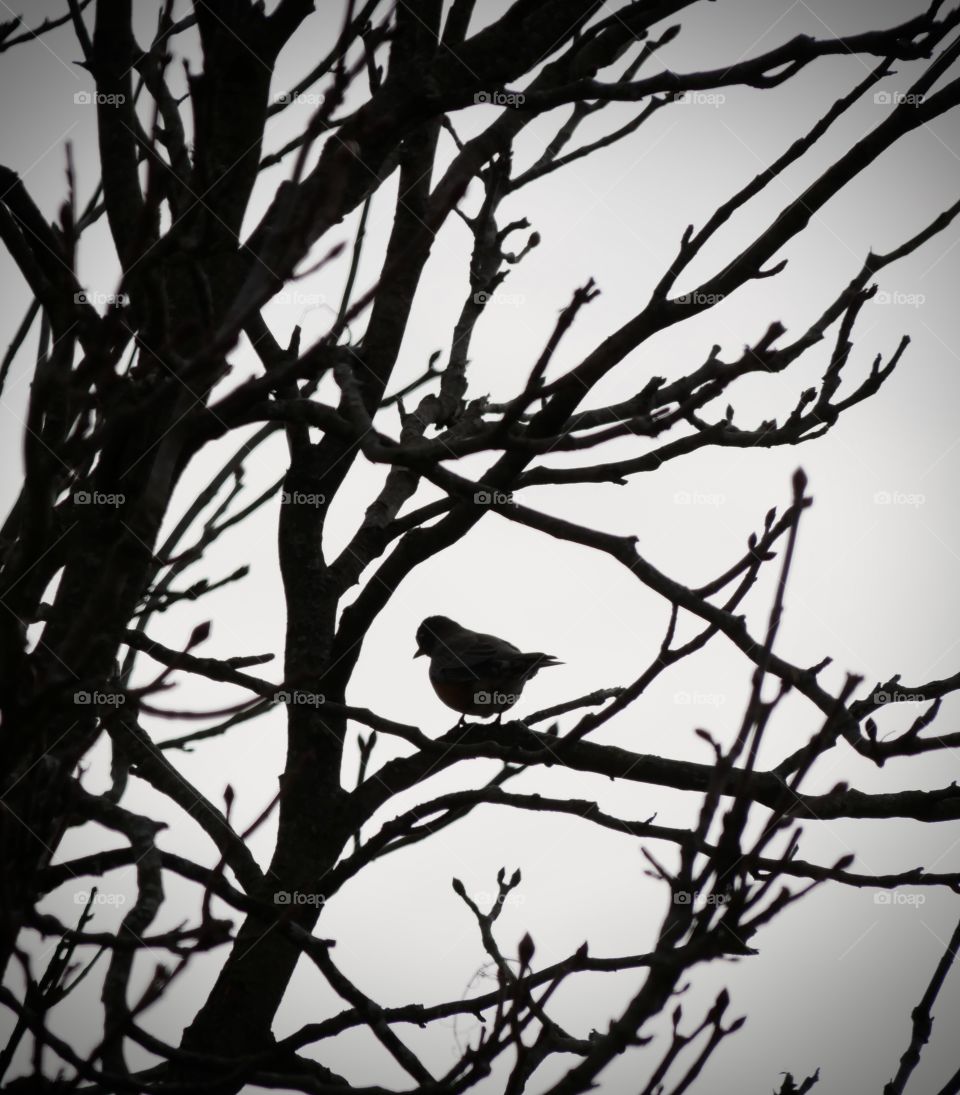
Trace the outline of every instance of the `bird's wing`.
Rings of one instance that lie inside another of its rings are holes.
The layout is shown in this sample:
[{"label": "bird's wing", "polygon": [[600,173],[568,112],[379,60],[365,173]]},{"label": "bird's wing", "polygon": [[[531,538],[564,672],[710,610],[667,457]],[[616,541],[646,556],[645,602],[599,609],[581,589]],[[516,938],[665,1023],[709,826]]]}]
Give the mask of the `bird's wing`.
[{"label": "bird's wing", "polygon": [[495,636],[466,631],[443,643],[432,658],[431,674],[437,679],[448,681],[474,680],[480,678],[500,675],[513,667],[518,656],[523,657],[519,649],[512,644]]}]

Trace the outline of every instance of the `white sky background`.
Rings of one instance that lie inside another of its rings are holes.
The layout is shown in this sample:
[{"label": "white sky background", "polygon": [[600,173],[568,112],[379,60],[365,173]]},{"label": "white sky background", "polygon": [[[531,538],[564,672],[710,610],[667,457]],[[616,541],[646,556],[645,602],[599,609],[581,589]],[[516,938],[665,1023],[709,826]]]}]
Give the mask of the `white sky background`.
[{"label": "white sky background", "polygon": [[[844,391],[861,381],[877,352],[889,357],[904,332],[914,341],[880,393],[846,413],[828,437],[797,449],[706,451],[618,485],[530,489],[523,502],[609,531],[638,534],[643,555],[675,579],[698,585],[728,568],[771,506],[789,503],[791,472],[802,463],[816,504],[804,515],[778,652],[799,665],[835,659],[820,680],[835,691],[848,671],[866,678],[859,694],[898,671],[908,685],[951,675],[960,662],[957,626],[958,325],[955,300],[960,258],[957,224],[878,278],[882,294],[862,310]],[[470,397],[515,395],[574,289],[593,276],[603,294],[581,313],[550,368],[557,376],[642,307],[690,223],[700,227],[715,207],[770,162],[874,66],[871,58],[823,59],[777,90],[723,89],[718,102],[668,105],[631,137],[523,190],[501,206],[501,224],[525,215],[543,241],[511,274],[485,312],[471,344]],[[649,951],[669,895],[646,875],[638,842],[570,818],[489,808],[363,872],[326,907],[317,934],[338,940],[333,957],[364,991],[385,1005],[459,998],[485,961],[474,919],[449,886],[456,874],[471,893],[494,892],[497,869],[521,867],[525,880],[497,925],[505,954],[530,930],[538,966],[564,958],[586,938],[595,956]],[[683,1007],[693,1025],[724,984],[747,1027],[722,1045],[693,1091],[770,1091],[783,1069],[804,1076],[819,1064],[825,1092],[879,1091],[909,1040],[909,1019],[958,916],[957,898],[923,889],[924,904],[875,905],[873,890],[818,889],[752,940],[761,956],[695,970]],[[635,678],[659,650],[668,608],[616,564],[489,514],[465,539],[405,580],[369,633],[347,700],[439,735],[455,721],[430,691],[424,661],[412,662],[416,624],[435,611],[562,659],[566,665],[530,683],[517,715]],[[956,112],[902,141],[813,219],[806,233],[786,249],[788,269],[657,337],[629,357],[589,400],[592,407],[633,395],[654,374],[672,379],[702,363],[716,341],[729,361],[779,319],[795,338],[858,271],[869,248],[892,250],[956,199],[960,135]],[[64,140],[73,141],[82,202],[96,183],[95,112],[72,98],[92,86],[67,28],[5,55],[0,70],[2,161],[17,170],[49,219],[64,196]],[[253,564],[249,579],[152,619],[150,636],[182,648],[195,622],[215,621],[205,655],[277,654],[258,674],[280,680],[285,615],[275,554],[277,502],[219,543],[179,585]],[[697,726],[729,743],[741,717],[752,667],[722,639],[662,676],[641,700],[594,737],[645,753],[709,763]],[[683,14],[684,33],[645,70],[713,68],[765,50],[801,32],[824,36],[889,25],[923,9],[921,4],[723,0]],[[256,817],[275,792],[286,746],[281,710],[171,759],[215,803],[231,783],[238,829]],[[855,871],[960,870],[958,828],[910,821],[806,823],[801,857],[825,863],[855,849]],[[809,155],[721,231],[676,290],[687,291],[724,265],[847,146],[882,121],[889,107],[866,96]],[[434,245],[390,390],[421,373],[432,350],[448,353],[453,323],[466,293],[471,236],[452,216]],[[692,824],[699,798],[639,784],[623,785],[553,767],[513,779],[511,789],[590,799],[625,818]],[[880,771],[840,745],[809,778],[807,791],[826,791],[841,779],[869,792],[944,786],[958,776],[954,752],[889,763]],[[716,419],[730,400],[742,428],[785,413],[824,372],[830,340],[779,376],[742,380],[709,411]],[[343,262],[299,284],[265,313],[280,343],[300,321],[305,347],[325,333],[347,272]],[[619,1012],[644,974],[572,977],[558,995],[555,1018],[581,1037]],[[17,494],[34,330],[3,391],[3,510]],[[318,1048],[317,1059],[357,1083],[409,1084],[376,1041],[361,1030]],[[202,957],[150,1014],[150,1029],[175,1042],[214,979],[224,951]],[[957,1066],[950,1031],[958,1016],[960,974],[940,994],[933,1037],[910,1090],[937,1091]],[[136,778],[125,804],[171,822],[159,844],[211,864],[218,859],[206,835]],[[274,1025],[279,1037],[341,1009],[314,970],[302,962]],[[325,549],[336,554],[358,523],[386,473],[359,460],[332,512]],[[281,58],[273,91],[286,92],[328,47],[341,9],[311,16]],[[762,761],[773,765],[821,725],[810,703],[791,696],[768,732]],[[51,1028],[81,1047],[97,1036],[99,980],[94,977],[51,1016]],[[117,266],[103,222],[83,238],[80,275],[90,289],[116,291]],[[377,193],[358,283],[361,292],[375,279],[390,225],[395,179]],[[433,1071],[445,1071],[475,1020],[439,1032],[399,1031]],[[427,797],[486,781],[499,766],[482,762],[452,770],[386,809],[373,827]],[[212,710],[243,698],[242,692],[183,676],[160,704]],[[170,529],[241,434],[207,450],[187,472],[171,511]],[[654,1056],[641,1050],[617,1059],[602,1075],[602,1091],[629,1093],[642,1086]],[[30,300],[6,251],[0,254],[5,304],[0,328],[5,346]],[[247,470],[248,500],[282,473],[287,450],[281,435],[260,449]],[[168,899],[154,932],[198,914],[196,889],[167,874]],[[535,120],[517,147],[517,168],[534,161],[567,109]],[[67,834],[58,861],[114,844],[113,836],[89,827]],[[264,151],[276,150],[300,129],[311,108],[297,105],[272,123]],[[72,922],[86,881],[52,894],[43,907]],[[775,563],[747,601],[752,632],[765,621]],[[495,108],[478,105],[451,118],[464,138],[490,122]],[[262,177],[246,229],[256,223],[289,163]],[[638,109],[613,104],[580,139],[614,129]],[[229,388],[260,369],[246,343],[233,354]],[[96,748],[84,784],[97,791],[108,781],[109,752]],[[589,464],[649,448],[636,439],[585,454]],[[133,868],[107,875],[102,890],[133,899]],[[881,732],[904,728],[921,708],[880,713]],[[920,68],[903,64],[878,90],[905,90]],[[322,240],[317,253],[353,237],[356,215]],[[143,718],[158,741],[185,732],[183,725]],[[958,701],[947,699],[935,730],[955,731]],[[252,842],[261,865],[270,859],[272,822]],[[556,1058],[539,1073],[538,1091],[574,1059]],[[480,0],[473,30],[507,6]],[[62,7],[46,0],[30,5],[30,25]],[[377,764],[409,749],[381,738]],[[156,8],[144,3],[139,38],[147,42]],[[104,905],[93,926],[107,928],[123,912]],[[30,939],[40,969],[54,943]],[[357,752],[348,748],[343,780],[353,785]],[[140,984],[163,955],[138,959]],[[479,476],[491,457],[465,462],[465,471]],[[650,846],[667,865],[676,861],[672,847]],[[497,1071],[485,1090],[503,1087]]]}]

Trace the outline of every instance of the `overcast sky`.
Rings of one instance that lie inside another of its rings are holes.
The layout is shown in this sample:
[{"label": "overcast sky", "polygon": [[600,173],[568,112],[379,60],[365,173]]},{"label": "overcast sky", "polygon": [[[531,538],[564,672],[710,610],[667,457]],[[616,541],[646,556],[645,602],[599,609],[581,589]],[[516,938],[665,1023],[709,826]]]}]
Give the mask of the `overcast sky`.
[{"label": "overcast sky", "polygon": [[[609,531],[636,534],[644,557],[679,581],[701,584],[735,562],[769,507],[789,503],[791,473],[802,463],[816,504],[804,515],[778,652],[799,666],[834,658],[820,680],[835,692],[848,672],[865,677],[859,696],[897,672],[908,685],[952,675],[960,663],[957,611],[960,333],[956,303],[960,258],[957,224],[879,276],[880,293],[862,312],[847,374],[848,391],[908,333],[912,341],[900,365],[878,394],[846,414],[826,438],[793,449],[705,451],[619,485],[529,489],[523,502]],[[767,165],[874,66],[871,58],[826,58],[774,90],[733,89],[663,109],[633,136],[522,191],[501,208],[502,221],[526,215],[543,242],[512,271],[482,319],[471,346],[470,397],[515,395],[574,289],[594,277],[602,295],[579,315],[549,374],[568,368],[643,305],[690,223],[701,226],[715,206]],[[361,988],[384,1005],[441,1001],[477,991],[485,960],[474,919],[449,886],[456,874],[472,894],[494,892],[497,869],[521,867],[525,878],[497,925],[505,952],[528,930],[537,942],[537,965],[559,960],[588,938],[596,956],[649,951],[670,895],[647,876],[639,843],[572,818],[484,808],[432,839],[389,857],[347,885],[326,908],[317,932],[337,941],[336,960]],[[725,984],[747,1027],[723,1044],[693,1091],[768,1092],[786,1069],[801,1077],[820,1065],[824,1092],[879,1092],[908,1043],[910,1017],[959,914],[956,896],[917,889],[913,903],[875,904],[875,890],[820,888],[753,939],[760,956],[696,969],[686,999],[692,1019]],[[455,721],[429,689],[424,661],[411,661],[418,622],[437,611],[531,649],[545,649],[566,663],[528,685],[517,715],[634,678],[660,648],[668,607],[614,563],[489,514],[467,538],[408,577],[369,633],[347,700],[439,735]],[[596,390],[593,406],[634,395],[653,374],[672,379],[702,363],[716,342],[729,361],[778,319],[795,338],[858,271],[869,249],[890,251],[956,200],[960,137],[956,111],[904,139],[813,218],[807,232],[786,249],[787,269],[649,341]],[[73,97],[93,87],[66,28],[4,55],[0,71],[0,162],[16,170],[51,220],[64,194],[64,142],[73,142],[81,202],[97,183],[94,109]],[[190,581],[252,565],[247,581],[155,618],[148,633],[181,648],[195,622],[215,621],[205,655],[277,654],[261,675],[280,680],[285,612],[275,554],[277,502],[218,544]],[[751,666],[720,639],[664,676],[595,738],[642,752],[708,763],[712,755],[695,727],[732,741],[749,690]],[[650,65],[685,70],[731,63],[804,33],[825,37],[889,25],[923,9],[918,2],[719,0],[686,12],[681,36]],[[684,292],[724,265],[844,149],[878,124],[920,69],[903,63],[803,160],[722,230],[677,288]],[[227,782],[235,788],[237,827],[255,818],[275,793],[285,747],[281,709],[189,753],[170,754],[187,779],[217,803]],[[857,871],[960,870],[957,826],[848,821],[806,823],[801,857],[821,863],[855,850]],[[449,351],[453,321],[467,292],[468,229],[452,216],[432,249],[391,391],[420,373],[433,350]],[[689,825],[699,806],[698,797],[637,784],[625,786],[553,767],[515,779],[513,789],[589,798],[622,817]],[[841,779],[869,792],[946,786],[960,771],[954,752],[894,762],[878,770],[841,745],[814,769],[806,790],[827,791]],[[828,343],[781,375],[738,382],[711,417],[730,401],[743,428],[783,415],[824,372]],[[557,995],[556,1018],[580,1037],[614,1016],[642,982],[638,973],[571,978]],[[339,265],[301,283],[265,313],[281,344],[299,322],[305,345],[324,335],[347,271]],[[4,512],[17,493],[34,332],[14,366],[3,396],[0,461]],[[317,1059],[357,1083],[406,1084],[381,1046],[362,1030],[317,1048]],[[941,992],[933,1037],[910,1090],[937,1091],[955,1069],[960,973]],[[157,1035],[175,1041],[215,977],[224,953],[215,951],[149,1013]],[[131,781],[130,807],[170,821],[160,845],[212,864],[217,858],[207,836],[140,781]],[[340,1008],[317,974],[302,962],[274,1024],[278,1037]],[[281,58],[273,91],[286,92],[327,48],[341,5],[308,19]],[[335,553],[360,521],[384,474],[360,460],[331,514],[326,549]],[[792,696],[776,715],[760,760],[773,765],[821,725],[811,704]],[[94,978],[51,1015],[51,1028],[81,1045],[96,1038],[99,985]],[[89,290],[115,292],[118,266],[102,223],[83,240],[80,273]],[[477,1025],[464,1019],[441,1032],[403,1031],[430,1067],[446,1068]],[[397,184],[394,178],[377,193],[358,283],[362,291],[376,278]],[[168,530],[242,434],[201,453],[179,487]],[[0,252],[5,346],[30,301],[6,251]],[[244,695],[184,676],[167,706],[214,709]],[[650,1070],[641,1052],[620,1057],[603,1073],[601,1090],[629,1095]],[[248,467],[249,499],[284,472],[286,444],[277,436]],[[197,914],[196,892],[172,876],[157,931]],[[498,770],[493,761],[450,770],[426,786],[430,795],[481,784]],[[534,161],[564,113],[540,116],[517,147],[517,167]],[[114,837],[88,827],[67,833],[58,860],[112,845]],[[268,132],[266,152],[283,146],[311,111],[306,103],[286,112]],[[490,122],[494,107],[474,106],[451,118],[463,138]],[[246,227],[254,225],[289,163],[263,176]],[[83,781],[93,791],[107,786],[109,755],[97,746]],[[747,604],[754,634],[768,609],[771,570]],[[907,704],[878,716],[882,733],[907,726],[921,708]],[[245,343],[233,355],[229,388],[259,368]],[[133,899],[134,872],[105,876],[103,891]],[[638,108],[613,105],[587,134],[610,130]],[[62,887],[45,905],[69,921],[76,887]],[[355,216],[324,238],[317,253],[353,236]],[[273,822],[252,839],[259,862],[269,861]],[[475,27],[494,19],[507,5],[478,0]],[[948,698],[936,726],[954,732],[960,703]],[[182,732],[179,725],[143,718],[158,741]],[[378,823],[424,798],[423,788],[391,804]],[[587,461],[646,451],[636,438]],[[35,0],[27,15],[31,25],[63,5]],[[151,31],[156,5],[142,4],[141,43]],[[534,1091],[571,1063],[554,1057]],[[409,749],[382,741],[376,764]],[[113,924],[123,908],[104,907],[95,926]],[[464,462],[464,474],[480,475],[489,457]],[[347,749],[346,784],[356,777],[356,749]],[[143,955],[136,969],[143,979],[154,963]],[[670,865],[674,850],[650,845]],[[36,956],[53,945],[30,939]],[[501,1089],[499,1069],[484,1090]]]}]

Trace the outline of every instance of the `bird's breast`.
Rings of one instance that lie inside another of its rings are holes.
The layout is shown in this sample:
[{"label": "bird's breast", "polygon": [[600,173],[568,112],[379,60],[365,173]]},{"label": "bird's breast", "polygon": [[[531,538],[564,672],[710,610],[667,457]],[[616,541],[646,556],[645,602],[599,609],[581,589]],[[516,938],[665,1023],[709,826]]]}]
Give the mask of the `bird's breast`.
[{"label": "bird's breast", "polygon": [[486,678],[479,678],[468,681],[446,681],[432,678],[433,687],[439,699],[447,706],[463,714],[490,716],[504,712],[518,701],[523,681]]}]

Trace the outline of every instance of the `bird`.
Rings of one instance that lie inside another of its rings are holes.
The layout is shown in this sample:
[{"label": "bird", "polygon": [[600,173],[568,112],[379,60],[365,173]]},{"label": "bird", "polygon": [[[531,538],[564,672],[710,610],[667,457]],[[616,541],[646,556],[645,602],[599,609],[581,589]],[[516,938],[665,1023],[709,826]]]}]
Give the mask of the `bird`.
[{"label": "bird", "polygon": [[429,679],[439,699],[447,706],[460,713],[462,724],[465,715],[497,716],[498,722],[503,713],[515,704],[526,682],[541,669],[563,664],[551,655],[541,652],[523,652],[513,644],[496,636],[471,631],[443,615],[424,618],[416,633],[417,650],[413,657],[427,655],[430,659]]}]

